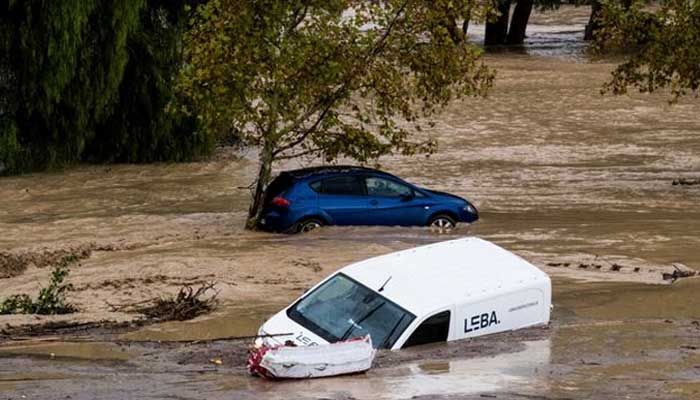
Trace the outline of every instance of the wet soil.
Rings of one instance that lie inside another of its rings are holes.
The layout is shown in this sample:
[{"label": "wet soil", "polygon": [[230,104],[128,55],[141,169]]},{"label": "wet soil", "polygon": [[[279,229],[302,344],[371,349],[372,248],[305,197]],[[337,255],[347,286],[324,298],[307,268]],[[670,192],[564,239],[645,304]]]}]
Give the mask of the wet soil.
[{"label": "wet soil", "polygon": [[[65,171],[0,178],[0,298],[17,293],[36,294],[55,264],[70,259],[70,301],[81,309],[78,314],[59,316],[0,316],[0,328],[15,334],[37,334],[41,324],[67,328],[45,332],[63,337],[88,335],[106,343],[82,349],[81,344],[16,345],[12,351],[0,349],[0,397],[55,398],[56,391],[73,398],[288,398],[291,392],[298,398],[483,398],[700,398],[700,357],[696,348],[700,343],[700,278],[663,279],[679,269],[700,270],[700,185],[673,185],[673,180],[700,178],[700,102],[690,99],[669,106],[667,94],[600,96],[600,89],[615,64],[605,60],[590,60],[577,38],[587,17],[586,9],[566,7],[555,13],[535,14],[527,46],[488,54],[485,61],[499,71],[494,89],[487,99],[469,99],[448,108],[434,129],[421,133],[439,139],[439,152],[428,159],[389,157],[382,160],[383,168],[417,184],[448,191],[472,200],[481,211],[481,221],[440,236],[423,228],[331,227],[306,235],[276,235],[242,230],[251,182],[255,173],[255,153],[224,149],[211,161],[183,164],[80,166]],[[520,333],[410,352],[379,354],[378,367],[365,375],[310,382],[271,383],[246,377],[240,365],[246,345],[227,341],[196,345],[125,343],[136,340],[195,340],[254,334],[260,323],[324,276],[349,263],[375,255],[465,235],[477,235],[497,243],[535,263],[553,277],[555,305],[551,329],[537,333]],[[108,306],[175,294],[183,283],[196,284],[216,280],[222,305],[214,314],[185,322],[130,327],[137,315],[115,312]],[[301,160],[276,166],[282,169],[318,164],[320,160]],[[221,356],[223,366],[208,363]]]},{"label": "wet soil", "polygon": [[41,343],[0,346],[0,387],[6,390],[10,398],[51,398],[57,391],[71,399],[173,398],[243,399],[254,398],[287,399],[291,394],[300,399],[402,399],[406,398],[451,399],[495,398],[502,399],[614,399],[618,398],[695,399],[699,393],[696,383],[700,376],[700,353],[697,339],[700,332],[697,320],[626,320],[600,322],[554,322],[549,328],[534,328],[469,340],[423,346],[396,352],[380,351],[373,368],[365,374],[306,381],[269,381],[248,376],[245,366],[248,341],[217,341],[202,343],[151,342],[147,343],[117,341],[82,343]]}]

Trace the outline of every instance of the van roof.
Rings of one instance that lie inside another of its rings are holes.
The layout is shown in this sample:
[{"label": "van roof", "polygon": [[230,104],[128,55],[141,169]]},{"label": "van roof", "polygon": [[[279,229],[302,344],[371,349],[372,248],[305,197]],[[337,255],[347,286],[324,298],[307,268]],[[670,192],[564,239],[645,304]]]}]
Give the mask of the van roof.
[{"label": "van roof", "polygon": [[378,290],[386,281],[387,283],[381,294],[420,317],[424,315],[452,305],[466,303],[499,293],[507,293],[522,287],[535,285],[550,279],[546,274],[533,265],[516,255],[488,241],[474,237],[458,239],[431,244],[372,258],[347,266],[340,271],[374,290]]}]

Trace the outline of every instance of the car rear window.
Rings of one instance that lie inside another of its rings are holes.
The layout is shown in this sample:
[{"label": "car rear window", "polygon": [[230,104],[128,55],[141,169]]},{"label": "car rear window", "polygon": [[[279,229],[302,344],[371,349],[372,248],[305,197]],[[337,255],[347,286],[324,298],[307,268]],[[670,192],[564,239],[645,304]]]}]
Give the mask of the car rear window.
[{"label": "car rear window", "polygon": [[359,178],[352,176],[342,176],[338,177],[333,177],[314,182],[310,185],[313,190],[319,193],[335,195],[364,195],[365,191],[363,183]]},{"label": "car rear window", "polygon": [[266,198],[265,203],[269,203],[275,197],[280,195],[291,187],[294,183],[294,178],[286,173],[282,173],[272,181],[269,185],[266,192]]}]

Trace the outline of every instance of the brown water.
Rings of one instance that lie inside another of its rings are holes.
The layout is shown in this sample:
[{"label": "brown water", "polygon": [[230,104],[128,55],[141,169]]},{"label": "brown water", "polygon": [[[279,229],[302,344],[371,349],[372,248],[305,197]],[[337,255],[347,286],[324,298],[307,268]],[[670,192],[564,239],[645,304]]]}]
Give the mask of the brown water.
[{"label": "brown water", "polygon": [[[495,86],[488,99],[470,99],[450,106],[434,129],[424,133],[440,140],[439,152],[426,160],[394,156],[381,160],[383,168],[417,184],[452,192],[472,200],[482,213],[480,222],[445,235],[436,235],[423,228],[326,228],[308,235],[285,236],[242,231],[249,194],[246,188],[255,174],[255,151],[235,155],[226,149],[212,161],[185,164],[82,166],[63,171],[0,179],[0,250],[41,256],[59,248],[70,252],[89,243],[95,251],[72,267],[70,279],[76,288],[69,298],[82,309],[78,320],[128,319],[134,316],[112,312],[109,305],[137,301],[176,291],[181,284],[216,281],[223,307],[216,315],[193,321],[150,326],[127,336],[132,339],[198,339],[254,333],[260,322],[327,274],[353,261],[420,244],[472,234],[492,240],[528,258],[554,276],[555,329],[549,339],[528,344],[537,356],[509,354],[482,360],[457,360],[416,363],[371,376],[338,380],[359,398],[368,393],[387,393],[387,399],[414,394],[465,394],[527,386],[525,392],[567,396],[596,393],[595,383],[606,375],[633,394],[636,386],[691,397],[699,391],[690,378],[698,379],[697,356],[679,351],[679,345],[700,340],[665,319],[684,324],[700,317],[700,289],[696,280],[661,286],[660,271],[672,271],[671,263],[681,263],[700,270],[700,186],[671,186],[673,178],[700,178],[700,102],[691,99],[669,106],[666,95],[601,96],[599,92],[614,64],[587,61],[583,47],[576,41],[586,17],[584,9],[565,8],[557,13],[536,14],[525,54],[509,52],[487,55],[487,63],[499,71]],[[319,394],[331,390],[326,382],[291,384],[281,389],[238,376],[212,378],[214,387],[226,389],[226,382],[279,398],[289,389]],[[48,276],[49,268],[31,267],[11,279],[0,279],[0,297],[19,292],[35,292]],[[0,316],[0,326],[76,317]],[[576,343],[600,365],[580,364],[571,344]],[[278,165],[280,169],[316,164],[316,159]],[[603,264],[600,270],[576,268],[580,262]],[[654,363],[629,351],[638,348],[654,356]],[[613,261],[626,266],[618,274],[608,270]],[[647,377],[662,370],[667,384]],[[563,260],[572,264],[569,268],[546,266]],[[609,342],[611,335],[620,335],[619,341]],[[478,39],[479,26],[471,33]]]},{"label": "brown water", "polygon": [[[328,379],[273,382],[251,377],[243,370],[241,352],[246,343],[232,342],[170,346],[99,343],[57,343],[28,346],[0,347],[0,388],[30,398],[44,398],[57,391],[78,399],[103,398],[160,398],[169,396],[218,399],[234,398],[299,399],[406,399],[415,397],[435,399],[458,398],[528,398],[615,399],[619,398],[696,399],[700,393],[697,383],[700,376],[700,326],[691,321],[700,319],[697,298],[690,304],[700,287],[700,279],[681,282],[676,292],[673,286],[630,284],[580,283],[567,280],[555,280],[555,304],[552,326],[547,330],[530,336],[513,334],[503,338],[496,336],[414,348],[389,355],[381,353],[375,367],[366,374]],[[205,336],[213,333],[211,326],[219,323],[207,319],[180,324],[180,336],[147,336],[148,332],[177,331],[176,326],[170,323],[146,329],[122,338],[140,340],[143,336],[168,340]],[[247,310],[238,313],[246,323],[234,323],[242,333],[257,326],[254,312]],[[211,359],[223,360],[223,366],[212,366]]]}]

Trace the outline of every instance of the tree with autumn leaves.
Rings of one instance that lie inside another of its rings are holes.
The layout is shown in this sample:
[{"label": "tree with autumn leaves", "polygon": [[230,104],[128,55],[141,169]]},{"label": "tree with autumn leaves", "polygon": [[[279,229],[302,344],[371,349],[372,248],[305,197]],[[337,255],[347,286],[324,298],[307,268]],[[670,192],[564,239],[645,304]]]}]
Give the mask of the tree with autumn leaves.
[{"label": "tree with autumn leaves", "polygon": [[683,96],[697,96],[700,85],[700,0],[667,0],[661,3],[660,7],[650,8],[645,1],[621,2],[606,0],[602,5],[599,23],[601,27],[596,37],[597,47],[599,51],[622,50],[626,55],[626,60],[616,67],[612,74],[612,78],[606,83],[604,91],[616,94],[624,94],[631,88],[647,93],[665,89],[670,90],[671,102]]},{"label": "tree with autumn leaves", "polygon": [[481,50],[468,42],[456,21],[470,14],[472,18],[486,12],[478,2],[471,0],[442,0],[430,1],[392,0],[377,2],[350,0],[300,0],[288,1],[212,0],[198,8],[193,25],[185,38],[185,67],[181,72],[178,89],[191,106],[185,110],[196,114],[205,128],[225,134],[234,133],[243,143],[258,148],[259,164],[246,226],[255,229],[262,210],[265,190],[271,178],[273,164],[281,160],[313,155],[329,163],[343,156],[365,164],[387,154],[431,154],[436,148],[435,140],[416,135],[447,104],[462,97],[485,95],[495,74],[480,61]]}]

